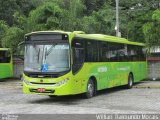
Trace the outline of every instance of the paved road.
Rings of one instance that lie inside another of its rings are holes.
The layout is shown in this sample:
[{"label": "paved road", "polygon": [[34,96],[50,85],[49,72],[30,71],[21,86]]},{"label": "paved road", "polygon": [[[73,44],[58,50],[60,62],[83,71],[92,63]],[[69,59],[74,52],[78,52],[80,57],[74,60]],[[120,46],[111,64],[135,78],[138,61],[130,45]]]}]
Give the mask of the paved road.
[{"label": "paved road", "polygon": [[[134,88],[130,89],[125,89],[121,87],[100,91],[97,96],[91,99],[85,99],[81,98],[81,95],[62,97],[49,98],[48,96],[35,95],[31,95],[23,94],[22,91],[21,81],[19,80],[6,80],[8,81],[0,82],[0,113],[17,114],[77,114],[75,113],[82,114],[87,114],[107,113],[105,114],[118,113],[159,113],[160,109],[160,81],[146,81],[135,85]],[[148,87],[148,86],[153,86],[149,88]]]}]

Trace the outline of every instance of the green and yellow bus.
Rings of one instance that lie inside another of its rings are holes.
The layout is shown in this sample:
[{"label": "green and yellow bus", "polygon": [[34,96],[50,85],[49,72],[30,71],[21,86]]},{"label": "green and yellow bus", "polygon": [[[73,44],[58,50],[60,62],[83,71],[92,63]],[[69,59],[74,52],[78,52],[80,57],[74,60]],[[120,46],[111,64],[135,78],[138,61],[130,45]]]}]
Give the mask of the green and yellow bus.
[{"label": "green and yellow bus", "polygon": [[11,50],[8,48],[0,48],[0,81],[5,78],[13,77],[13,68],[12,55]]},{"label": "green and yellow bus", "polygon": [[147,70],[147,66],[144,47],[146,46],[142,43],[132,42],[127,40],[127,39],[111,36],[99,34],[86,34],[81,31],[68,32],[60,31],[40,31],[38,32],[33,32],[25,35],[25,49],[24,64],[23,85],[23,89],[24,93],[33,94],[38,94],[52,96],[57,96],[78,94],[83,93],[88,98],[92,98],[96,93],[96,91],[117,86],[126,85],[127,88],[132,88],[133,83],[137,82],[146,78]]}]

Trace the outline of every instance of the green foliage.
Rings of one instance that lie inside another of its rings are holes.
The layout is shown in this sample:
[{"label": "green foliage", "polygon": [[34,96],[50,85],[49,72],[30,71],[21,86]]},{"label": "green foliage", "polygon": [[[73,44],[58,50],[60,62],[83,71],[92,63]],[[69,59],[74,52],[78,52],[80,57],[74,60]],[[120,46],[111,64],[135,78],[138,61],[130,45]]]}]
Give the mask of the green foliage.
[{"label": "green foliage", "polygon": [[[92,14],[93,11],[99,11],[99,9],[101,9],[104,5],[106,1],[107,0],[82,0],[87,9],[86,9],[85,13],[88,15]],[[110,0],[108,0],[108,3],[112,1]]]},{"label": "green foliage", "polygon": [[1,20],[0,21],[0,47],[2,47],[1,42],[1,40],[4,36],[6,31],[7,31],[9,27],[6,23],[5,21]]},{"label": "green foliage", "polygon": [[26,24],[27,20],[27,18],[22,14],[17,11],[13,14],[13,15],[16,26],[22,29],[24,29],[24,25]]},{"label": "green foliage", "polygon": [[17,46],[23,39],[23,34],[24,36],[23,31],[24,30],[19,29],[21,28],[13,27],[9,27],[11,28],[8,28],[3,38],[2,39],[2,47],[4,47],[11,48],[14,54],[16,51]]},{"label": "green foliage", "polygon": [[63,9],[62,18],[60,22],[61,26],[60,24],[60,29],[63,30],[69,31],[80,30],[82,26],[80,25],[82,24],[81,20],[83,17],[83,11],[85,10],[85,6],[83,4],[81,0],[67,0],[69,1],[64,0],[65,5],[65,9],[62,8],[60,9]]},{"label": "green foliage", "polygon": [[158,10],[155,10],[152,16],[152,19],[156,21],[159,21],[160,23],[160,9],[156,9]]},{"label": "green foliage", "polygon": [[54,3],[50,2],[48,2],[40,6],[35,10],[31,11],[31,12],[27,20],[27,26],[26,30],[27,32],[41,30],[58,29],[60,22],[60,20],[62,16],[62,11],[58,5]]},{"label": "green foliage", "polygon": [[[102,33],[107,34],[114,35],[115,33],[114,29],[115,23],[113,23],[113,21],[115,17],[115,16],[112,15],[114,14],[113,11],[110,10],[110,7],[106,6],[105,5],[103,9],[98,11],[99,12],[94,11],[91,15],[92,16],[85,16],[83,19],[83,26],[82,30],[86,31],[88,33]],[[102,22],[99,22],[100,21]]]},{"label": "green foliage", "polygon": [[[16,46],[19,42],[23,40],[24,34],[34,31],[47,30],[57,30],[72,31],[79,30],[84,31],[87,33],[98,33],[102,34],[115,35],[115,31],[114,29],[116,20],[115,17],[115,0],[54,0],[1,0],[0,3],[0,46],[7,47],[11,47],[15,51]],[[160,14],[159,9],[160,7],[159,0],[142,0],[119,0],[120,4],[119,5],[120,27],[120,31],[123,37],[127,38],[133,41],[146,42],[150,46],[159,45],[160,31],[159,32],[160,24]]]},{"label": "green foliage", "polygon": [[25,14],[23,15],[28,16],[31,10],[35,9],[37,7],[42,4],[43,4],[43,0],[16,0],[16,4],[18,5],[19,9],[18,11],[22,14]]},{"label": "green foliage", "polygon": [[10,25],[12,25],[14,23],[13,16],[12,16],[17,9],[18,11],[18,5],[16,4],[16,0],[0,0],[0,20],[4,20]]},{"label": "green foliage", "polygon": [[44,0],[0,0],[0,20],[5,20],[8,25],[12,26],[14,23],[15,25],[14,21],[15,23],[13,15],[17,10],[20,13],[26,15],[24,16],[28,16],[29,12],[34,9],[38,6],[43,3],[42,1]]},{"label": "green foliage", "polygon": [[143,31],[145,36],[145,40],[148,46],[151,47],[160,46],[160,28],[159,30],[160,26],[160,10],[155,10],[157,11],[154,11],[152,16],[150,17],[152,17],[152,21],[147,23],[143,26]]}]

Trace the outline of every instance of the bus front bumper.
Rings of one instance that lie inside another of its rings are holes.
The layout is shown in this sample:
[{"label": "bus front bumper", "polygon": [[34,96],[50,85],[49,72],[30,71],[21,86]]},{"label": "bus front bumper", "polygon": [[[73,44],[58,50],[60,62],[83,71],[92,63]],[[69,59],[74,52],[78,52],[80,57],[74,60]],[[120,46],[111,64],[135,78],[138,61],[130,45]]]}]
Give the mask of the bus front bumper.
[{"label": "bus front bumper", "polygon": [[70,95],[75,94],[75,90],[74,92],[72,85],[71,87],[70,81],[68,81],[65,83],[59,86],[51,86],[47,85],[47,86],[40,84],[42,85],[38,84],[40,85],[34,85],[36,84],[29,85],[25,82],[23,80],[23,93],[29,94],[33,94],[46,95],[53,95],[57,96]]}]

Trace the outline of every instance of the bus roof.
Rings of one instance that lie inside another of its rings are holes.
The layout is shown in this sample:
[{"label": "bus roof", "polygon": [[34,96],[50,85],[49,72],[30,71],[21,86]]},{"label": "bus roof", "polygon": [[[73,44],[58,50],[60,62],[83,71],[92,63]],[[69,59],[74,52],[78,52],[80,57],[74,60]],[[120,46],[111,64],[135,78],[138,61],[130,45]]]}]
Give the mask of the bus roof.
[{"label": "bus roof", "polygon": [[43,33],[41,34],[54,33],[60,33],[67,34],[71,34],[73,32],[67,32],[59,30],[54,30],[56,31],[37,31],[26,34],[26,36],[34,34],[40,34]]},{"label": "bus roof", "polygon": [[55,31],[39,31],[33,32],[26,34],[26,36],[34,34],[38,34],[40,33],[44,34],[51,33],[56,33],[69,34],[67,35],[72,34],[74,34],[74,37],[83,38],[85,38],[89,40],[89,39],[92,40],[106,41],[111,42],[121,43],[135,45],[141,46],[145,46],[145,44],[143,43],[128,41],[127,39],[113,36],[100,34],[86,34],[82,31],[64,32],[66,31],[57,30]]},{"label": "bus roof", "polygon": [[9,48],[0,48],[0,52],[2,49],[2,51],[6,51],[11,49]]},{"label": "bus roof", "polygon": [[143,43],[128,41],[127,39],[113,36],[106,35],[100,34],[76,34],[75,37],[77,37],[89,39],[98,40],[103,41],[114,42],[119,43],[130,44],[134,45],[145,46],[145,44]]}]

